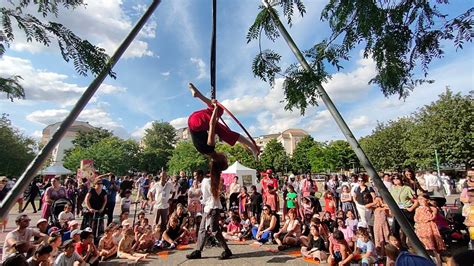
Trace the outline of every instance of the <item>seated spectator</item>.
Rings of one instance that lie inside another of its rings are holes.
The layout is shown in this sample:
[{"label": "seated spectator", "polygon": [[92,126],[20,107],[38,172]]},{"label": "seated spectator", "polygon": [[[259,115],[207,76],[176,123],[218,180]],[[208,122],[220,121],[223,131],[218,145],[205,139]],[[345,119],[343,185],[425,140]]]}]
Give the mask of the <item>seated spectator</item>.
[{"label": "seated spectator", "polygon": [[252,230],[252,234],[255,240],[258,240],[254,243],[261,245],[267,242],[270,238],[274,232],[278,232],[278,219],[276,215],[271,210],[269,205],[264,205],[260,223],[258,227],[253,227]]},{"label": "seated spectator", "polygon": [[347,227],[343,219],[341,218],[337,218],[336,220],[337,226],[337,230],[341,231],[344,235],[344,238],[348,244],[351,249],[354,247],[354,235],[353,230]]},{"label": "seated spectator", "polygon": [[136,262],[146,258],[148,254],[144,254],[135,252],[135,246],[133,245],[134,239],[134,234],[133,229],[129,228],[130,229],[123,230],[122,237],[122,238],[119,243],[117,255],[119,258],[132,260]]},{"label": "seated spectator", "polygon": [[301,235],[301,225],[298,220],[296,216],[296,208],[289,208],[288,215],[289,219],[286,220],[283,226],[278,232],[274,234],[274,238],[278,246],[278,250],[282,251],[283,250],[289,247],[295,246],[299,243],[299,239]]},{"label": "seated spectator", "polygon": [[323,214],[322,223],[324,223],[331,233],[332,232],[334,231],[334,220],[332,219],[332,215],[328,212],[326,212]]},{"label": "seated spectator", "polygon": [[72,212],[72,205],[68,204],[66,204],[63,211],[59,214],[58,218],[60,223],[61,228],[66,229],[68,225],[68,222],[73,221],[75,218],[73,213]]},{"label": "seated spectator", "polygon": [[93,233],[85,230],[80,233],[80,237],[81,241],[75,244],[75,250],[81,257],[83,261],[92,265],[98,265],[99,258],[99,254],[94,244],[94,238]]},{"label": "seated spectator", "polygon": [[3,250],[3,254],[2,258],[7,258],[10,254],[14,252],[14,243],[21,241],[28,243],[27,252],[27,258],[33,255],[34,251],[36,247],[31,241],[31,237],[36,237],[43,242],[47,240],[47,234],[42,233],[37,230],[28,228],[30,223],[30,218],[26,215],[20,215],[16,218],[15,223],[17,224],[17,228],[8,233],[5,238],[4,243]]},{"label": "seated spectator", "polygon": [[25,241],[19,241],[13,244],[14,251],[15,252],[10,254],[7,258],[4,258],[3,263],[4,266],[28,266],[27,258],[26,258],[24,254],[28,252],[29,243]]},{"label": "seated spectator", "polygon": [[231,240],[236,241],[240,239],[241,235],[241,228],[239,216],[238,216],[234,214],[231,221],[227,226],[227,232],[223,232],[223,235],[226,240]]},{"label": "seated spectator", "polygon": [[329,239],[329,252],[330,254],[328,258],[328,263],[331,265],[340,265],[339,263],[346,260],[349,255],[350,251],[350,249],[344,238],[344,237],[343,233],[337,230],[335,230],[331,237]]},{"label": "seated spectator", "polygon": [[316,224],[315,226],[314,224],[310,226],[310,233],[307,244],[301,248],[301,252],[303,256],[303,257],[313,259],[317,262],[325,261],[327,258],[327,250],[324,241],[319,235],[319,234]]},{"label": "seated spectator", "polygon": [[122,228],[124,228],[120,225],[116,225],[118,226],[114,227],[112,237],[115,244],[116,245],[118,246],[119,243],[122,238]]},{"label": "seated spectator", "polygon": [[49,265],[49,261],[51,253],[53,249],[50,245],[40,245],[32,257],[27,260],[29,266],[38,266]]},{"label": "seated spectator", "polygon": [[114,227],[110,226],[106,227],[108,228],[105,228],[103,237],[100,240],[98,246],[98,250],[100,258],[100,261],[104,261],[109,259],[115,257],[117,252],[117,245],[118,244],[114,243],[113,234]]},{"label": "seated spectator", "polygon": [[155,238],[153,232],[152,226],[150,225],[148,225],[144,228],[143,233],[138,240],[138,245],[137,250],[142,251],[146,253],[151,251],[152,247],[153,247],[155,242]]},{"label": "seated spectator", "polygon": [[241,233],[241,240],[248,238],[251,238],[251,223],[249,218],[248,217],[247,213],[241,213],[240,215]]},{"label": "seated spectator", "polygon": [[374,243],[370,240],[368,230],[361,229],[357,231],[357,239],[354,252],[347,257],[347,258],[342,261],[342,264],[347,264],[353,261],[360,261],[362,266],[367,266],[375,264],[376,251]]},{"label": "seated spectator", "polygon": [[197,233],[198,229],[197,226],[198,226],[196,222],[196,218],[194,217],[190,217],[188,222],[189,242],[190,243],[196,243],[197,241]]},{"label": "seated spectator", "polygon": [[74,243],[78,243],[81,242],[80,235],[82,231],[80,229],[76,229],[70,232],[72,233],[70,234],[71,238],[72,239]]},{"label": "seated spectator", "polygon": [[186,242],[187,240],[187,231],[186,231],[179,227],[179,220],[177,216],[176,215],[172,215],[169,220],[168,227],[164,232],[163,234],[162,241],[162,247],[167,247],[170,249],[174,249],[180,243],[184,241]]},{"label": "seated spectator", "polygon": [[62,240],[63,242],[67,240],[71,239],[71,232],[79,228],[80,225],[78,221],[74,220],[73,220],[68,223],[68,227],[67,231],[65,231],[62,235]]},{"label": "seated spectator", "polygon": [[301,216],[303,220],[303,224],[305,225],[309,225],[311,221],[311,219],[314,213],[315,209],[315,208],[312,203],[312,202],[309,197],[304,197],[302,200],[301,209],[300,207]]},{"label": "seated spectator", "polygon": [[[50,229],[50,225],[49,225],[47,220],[43,218],[42,218],[37,221],[36,226],[37,227],[39,232],[44,234],[47,235],[48,235],[48,230]],[[39,237],[35,236],[34,237],[35,242],[38,242],[40,240]]]},{"label": "seated spectator", "polygon": [[358,220],[356,217],[354,212],[350,210],[349,209],[346,213],[346,217],[347,217],[345,221],[347,227],[348,227],[353,230],[353,232],[354,234],[357,229],[357,225],[359,221]]},{"label": "seated spectator", "polygon": [[76,253],[74,245],[75,245],[74,241],[72,239],[64,242],[62,247],[63,251],[63,252],[59,254],[54,263],[54,266],[85,266],[86,264],[79,254]]},{"label": "seated spectator", "polygon": [[55,263],[54,262],[56,258],[59,253],[59,249],[62,243],[61,235],[58,233],[52,233],[48,240],[48,243],[53,249],[51,253],[50,260],[51,263]]}]

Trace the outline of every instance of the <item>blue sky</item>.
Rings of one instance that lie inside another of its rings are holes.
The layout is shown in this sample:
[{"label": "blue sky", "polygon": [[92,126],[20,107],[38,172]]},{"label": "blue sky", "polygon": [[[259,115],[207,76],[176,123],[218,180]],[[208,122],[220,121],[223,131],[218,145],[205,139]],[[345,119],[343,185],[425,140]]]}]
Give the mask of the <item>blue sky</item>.
[{"label": "blue sky", "polygon": [[[209,93],[209,52],[211,17],[210,0],[163,0],[151,20],[114,69],[118,79],[107,78],[96,95],[80,116],[80,120],[112,130],[120,137],[139,139],[153,120],[167,121],[177,128],[186,126],[187,115],[204,106],[191,97],[186,84],[192,82],[205,93]],[[260,1],[249,0],[231,1],[218,0],[217,46],[217,96],[243,123],[253,135],[276,133],[289,128],[303,128],[319,141],[344,138],[324,106],[309,108],[303,118],[297,110],[291,112],[284,110],[282,80],[278,79],[274,88],[254,77],[251,71],[251,62],[258,49],[257,41],[247,44],[245,36],[257,13]],[[365,136],[370,133],[378,121],[383,122],[411,114],[418,108],[433,101],[449,86],[454,91],[466,94],[474,87],[474,48],[472,43],[465,44],[464,49],[456,51],[451,43],[445,43],[446,54],[443,59],[434,61],[430,68],[429,79],[434,79],[436,83],[417,87],[407,99],[399,100],[397,96],[385,98],[378,87],[368,85],[368,81],[376,74],[373,60],[361,58],[360,50],[354,50],[350,61],[344,63],[344,70],[333,74],[333,79],[324,85],[357,137]],[[46,125],[62,120],[93,78],[76,74],[73,65],[62,60],[57,47],[44,47],[38,44],[26,42],[25,37],[17,33],[16,40],[0,60],[0,75],[20,74],[23,78],[22,83],[26,89],[26,100],[17,100],[13,103],[4,98],[0,99],[0,113],[8,113],[13,124],[26,134],[38,138]],[[58,18],[47,18],[59,21],[70,28],[78,35],[106,49],[109,54],[113,52],[151,1],[139,0],[86,0],[87,7],[63,11]],[[305,49],[329,35],[327,23],[319,20],[321,9],[327,1],[306,0],[307,14],[302,18],[295,18],[293,27],[289,31],[300,48]],[[264,40],[261,46],[280,52],[284,66],[294,63],[295,59],[283,41],[279,39],[274,43]],[[455,1],[442,11],[453,15],[469,8],[470,1]],[[240,130],[237,125],[231,123],[231,127]]]}]

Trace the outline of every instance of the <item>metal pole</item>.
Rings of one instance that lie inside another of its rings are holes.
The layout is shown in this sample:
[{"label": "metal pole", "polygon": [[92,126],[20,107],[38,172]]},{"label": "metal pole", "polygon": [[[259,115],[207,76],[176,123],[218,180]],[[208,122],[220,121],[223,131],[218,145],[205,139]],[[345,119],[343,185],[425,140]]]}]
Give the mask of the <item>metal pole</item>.
[{"label": "metal pole", "polygon": [[212,0],[212,25],[211,42],[211,46],[210,67],[210,72],[211,92],[211,99],[216,99],[216,15],[217,11],[216,6],[216,0]]},{"label": "metal pole", "polygon": [[[335,121],[351,146],[362,165],[372,179],[381,196],[387,204],[407,236],[413,244],[417,254],[431,260],[431,259],[424,247],[423,243],[419,240],[414,231],[413,228],[401,210],[378,175],[375,169],[346,123],[322,85],[318,84],[316,86],[322,100],[333,117]],[[312,69],[291,37],[275,12],[267,0],[262,0],[283,37],[304,69],[309,73],[313,73]]]},{"label": "metal pole", "polygon": [[152,3],[144,14],[136,24],[130,33],[122,42],[98,76],[94,79],[73,108],[69,114],[64,120],[48,142],[37,155],[26,169],[2,202],[0,206],[0,218],[6,217],[9,211],[15,203],[18,196],[25,191],[27,187],[31,182],[40,168],[47,159],[49,155],[62,138],[68,129],[73,123],[87,104],[99,87],[108,74],[129,46],[145,24],[161,1],[162,0],[153,0]]},{"label": "metal pole", "polygon": [[436,164],[437,168],[438,178],[441,176],[440,173],[440,166],[438,154],[436,148],[435,150],[435,156]]}]

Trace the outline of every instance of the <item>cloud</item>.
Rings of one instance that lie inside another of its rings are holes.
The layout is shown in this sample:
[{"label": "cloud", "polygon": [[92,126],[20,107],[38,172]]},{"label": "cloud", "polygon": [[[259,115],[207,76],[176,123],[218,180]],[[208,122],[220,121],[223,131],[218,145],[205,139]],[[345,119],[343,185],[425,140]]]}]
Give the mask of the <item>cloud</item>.
[{"label": "cloud", "polygon": [[166,77],[170,76],[170,72],[168,71],[166,72],[162,72],[160,73],[161,75]]},{"label": "cloud", "polygon": [[[8,56],[4,56],[0,58],[0,75],[5,76],[20,75],[22,78],[19,83],[25,88],[26,98],[27,101],[46,101],[60,104],[63,107],[75,104],[80,96],[85,91],[86,87],[81,86],[66,81],[70,78],[66,75],[35,68],[34,67],[30,60]],[[102,84],[98,91],[98,95],[123,93],[127,89],[108,84]]]},{"label": "cloud", "polygon": [[187,125],[188,117],[181,117],[170,121],[170,123],[175,129],[179,129],[182,128],[187,127]]},{"label": "cloud", "polygon": [[[115,135],[124,138],[128,137],[128,134],[124,128],[120,123],[113,119],[111,115],[103,109],[99,108],[90,108],[82,111],[77,120],[89,122],[93,126],[98,127],[102,127],[113,131]],[[28,121],[40,124],[46,126],[54,123],[63,121],[70,111],[65,109],[48,109],[46,110],[37,110],[26,116],[26,118]]]},{"label": "cloud", "polygon": [[349,122],[349,126],[350,128],[355,130],[364,128],[370,124],[370,121],[368,117],[364,115],[357,117],[353,119]]},{"label": "cloud", "polygon": [[201,49],[201,45],[196,36],[196,32],[198,32],[195,26],[197,22],[192,20],[195,14],[195,10],[191,10],[190,5],[192,1],[184,0],[175,0],[167,2],[172,6],[167,9],[168,14],[166,23],[168,28],[172,29],[179,36],[185,36],[186,41],[180,42],[183,45],[193,54],[197,54]]},{"label": "cloud", "polygon": [[147,129],[151,128],[152,124],[155,121],[148,121],[143,127],[137,128],[131,133],[131,137],[138,140],[143,138],[144,135],[146,130]]},{"label": "cloud", "polygon": [[191,60],[190,61],[197,66],[199,74],[196,79],[203,79],[207,77],[206,66],[206,65],[202,59],[201,58],[197,58],[193,57],[189,59]]},{"label": "cloud", "polygon": [[[74,9],[69,9],[59,8],[58,17],[50,16],[44,18],[40,15],[36,17],[43,21],[52,21],[60,23],[64,25],[77,35],[105,49],[107,53],[112,54],[126,36],[131,30],[135,22],[124,11],[124,6],[122,1],[99,0],[85,0],[85,6],[78,7]],[[150,20],[124,54],[125,58],[152,56],[155,54],[150,49],[147,39],[155,38],[155,34],[157,26],[156,21]],[[15,51],[27,51],[32,53],[36,53],[48,50],[57,49],[57,45],[54,41],[49,48],[35,42],[28,42],[21,30],[15,29],[15,42],[12,43],[11,49]],[[37,14],[34,4],[23,11],[26,13]],[[12,6],[8,2],[0,5],[10,7]]]}]

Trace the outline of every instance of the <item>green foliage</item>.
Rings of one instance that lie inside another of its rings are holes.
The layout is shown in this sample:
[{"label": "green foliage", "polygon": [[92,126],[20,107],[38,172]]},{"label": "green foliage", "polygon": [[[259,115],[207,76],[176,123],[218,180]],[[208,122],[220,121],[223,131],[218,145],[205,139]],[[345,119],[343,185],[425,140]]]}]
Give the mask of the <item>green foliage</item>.
[{"label": "green foliage", "polygon": [[166,167],[167,163],[169,160],[170,156],[169,152],[164,151],[159,149],[146,149],[146,148],[142,150],[139,156],[139,169],[146,172],[151,173],[158,173],[162,170],[161,169]]},{"label": "green foliage", "polygon": [[140,166],[142,170],[155,173],[161,170],[162,167],[165,167],[172,156],[174,148],[174,144],[176,143],[176,130],[167,122],[158,122],[156,121],[152,123],[151,127],[145,130],[145,135],[143,139],[144,147],[142,155],[143,155],[140,160]]},{"label": "green foliage", "polygon": [[[72,60],[75,70],[81,75],[86,76],[90,72],[94,75],[98,75],[105,67],[109,58],[104,49],[95,46],[86,40],[82,39],[64,26],[55,22],[45,22],[28,13],[24,13],[24,8],[33,5],[37,7],[37,12],[45,18],[49,13],[57,17],[60,6],[67,8],[73,8],[86,5],[82,0],[62,1],[64,0],[41,1],[22,0],[16,4],[9,0],[10,5],[0,8],[0,57],[4,54],[6,50],[15,39],[13,28],[13,22],[25,35],[28,42],[35,41],[49,47],[53,40],[57,41],[63,59],[68,62]],[[21,99],[25,97],[24,90],[18,82],[18,75],[13,78],[0,77],[0,91],[5,92],[10,99],[17,98]],[[110,77],[116,78],[114,72],[109,72]]]},{"label": "green foliage", "polygon": [[309,157],[309,152],[316,144],[316,143],[312,137],[308,135],[309,136],[306,136],[297,144],[290,161],[291,165],[291,169],[292,169],[294,173],[303,173],[310,172],[311,170],[311,163]]},{"label": "green foliage", "polygon": [[316,173],[324,173],[329,172],[331,171],[331,167],[328,161],[327,155],[326,157],[325,154],[325,144],[323,143],[316,142],[314,146],[313,146],[309,149],[307,154],[310,164],[311,168],[311,172]]},{"label": "green foliage", "polygon": [[409,157],[407,151],[409,139],[415,126],[413,119],[409,118],[401,118],[395,121],[389,121],[386,123],[379,123],[370,136],[361,139],[360,144],[373,164],[376,169],[381,170],[401,171],[405,167],[409,166]]},{"label": "green foliage", "polygon": [[287,172],[289,166],[289,159],[282,144],[275,139],[271,139],[266,145],[260,159],[260,165],[261,169],[258,170],[272,169],[277,172]]},{"label": "green foliage", "polygon": [[474,144],[474,110],[473,91],[468,95],[455,94],[448,89],[440,95],[438,100],[420,109],[410,117],[378,125],[371,135],[361,139],[360,143],[377,169],[384,170],[399,170],[407,166],[422,169],[435,168],[435,158],[434,153],[437,149],[441,164],[450,167],[463,166],[468,167],[473,164]]},{"label": "green foliage", "polygon": [[183,141],[178,143],[176,147],[173,151],[172,156],[168,163],[169,172],[176,175],[179,171],[183,170],[187,172],[191,172],[200,169],[207,172],[208,165],[208,161],[206,157],[197,151],[192,142],[187,141]]},{"label": "green foliage", "polygon": [[[298,108],[303,114],[308,105],[317,105],[317,99],[318,93],[315,85],[323,82],[330,77],[324,67],[328,64],[340,70],[340,60],[350,60],[350,52],[360,44],[364,45],[364,58],[370,57],[375,61],[377,73],[369,82],[378,85],[385,96],[397,95],[401,98],[407,97],[412,90],[418,85],[433,80],[426,80],[429,66],[433,59],[442,58],[444,51],[441,41],[452,41],[457,48],[462,48],[464,43],[472,41],[474,22],[473,18],[474,8],[470,8],[458,16],[452,16],[440,13],[438,5],[449,3],[445,0],[431,1],[408,1],[386,0],[382,1],[364,0],[330,0],[323,10],[321,16],[322,21],[327,21],[332,32],[329,37],[318,43],[304,53],[311,66],[314,73],[306,73],[298,67],[293,66],[286,70],[285,94],[287,103],[286,109]],[[275,22],[271,19],[270,10],[260,6],[261,11],[257,16],[247,35],[248,42],[254,39],[260,39],[262,30],[272,42],[279,37]],[[279,60],[262,60],[262,47],[255,59],[252,69],[255,75],[273,85],[275,76],[279,71],[280,56],[272,52],[272,57]],[[282,0],[278,3],[283,8],[283,13],[291,27],[291,18],[294,14],[292,7],[297,6],[302,17],[305,11],[302,1]],[[424,75],[420,78],[414,74],[419,64]]]},{"label": "green foliage", "polygon": [[33,139],[24,136],[16,129],[12,125],[6,114],[2,114],[0,118],[0,147],[2,147],[2,151],[0,154],[0,175],[15,176],[19,176],[26,168],[35,155],[34,150],[35,143]]},{"label": "green foliage", "polygon": [[425,106],[413,115],[416,125],[411,135],[408,145],[409,162],[413,164],[416,163],[419,168],[432,168],[435,164],[434,150],[436,149],[440,157],[440,163],[449,166],[458,166],[463,165],[467,167],[474,163],[473,157],[474,151],[474,92],[471,91],[469,95],[454,94],[451,90],[447,89],[444,93],[440,95],[437,101]]},{"label": "green foliage", "polygon": [[138,143],[132,140],[123,140],[117,137],[112,136],[110,137],[104,138],[97,142],[86,148],[85,147],[77,146],[67,153],[64,159],[64,166],[69,169],[75,172],[80,166],[80,161],[85,159],[94,160],[94,165],[97,170],[102,173],[111,172],[118,175],[125,175],[131,170],[137,170],[140,149],[139,148]]},{"label": "green foliage", "polygon": [[229,145],[225,143],[218,143],[216,146],[216,151],[225,153],[227,156],[229,166],[230,165],[232,165],[235,161],[239,161],[242,164],[250,168],[256,169],[257,167],[257,163],[252,153],[242,145],[238,143],[236,145],[232,146]]},{"label": "green foliage", "polygon": [[106,129],[100,127],[98,128],[94,128],[93,130],[89,131],[80,131],[76,137],[72,142],[72,144],[76,147],[88,148],[94,144],[98,143],[99,142],[103,139],[108,138],[113,136],[112,132]]},{"label": "green foliage", "polygon": [[311,167],[312,172],[320,173],[327,172],[337,172],[343,170],[348,170],[358,165],[358,160],[355,154],[346,140],[337,140],[326,143],[317,143],[308,150],[308,154],[309,160]]},{"label": "green foliage", "polygon": [[20,76],[13,76],[8,78],[4,78],[0,77],[0,92],[2,92],[6,93],[8,99],[9,99],[13,102],[14,98],[20,99],[24,99],[25,97],[25,93],[23,87],[20,85],[19,80],[22,79]]}]

